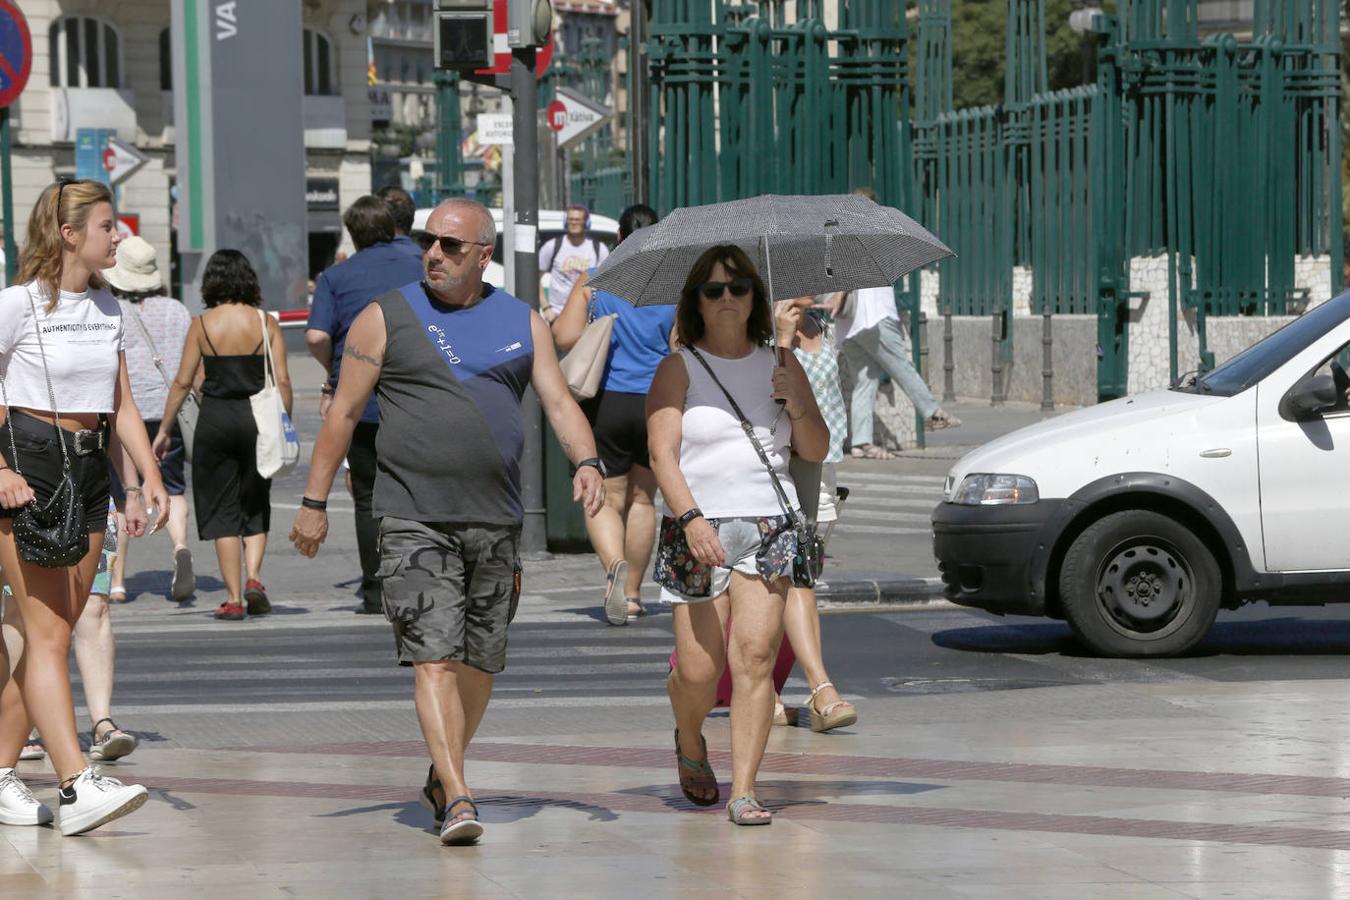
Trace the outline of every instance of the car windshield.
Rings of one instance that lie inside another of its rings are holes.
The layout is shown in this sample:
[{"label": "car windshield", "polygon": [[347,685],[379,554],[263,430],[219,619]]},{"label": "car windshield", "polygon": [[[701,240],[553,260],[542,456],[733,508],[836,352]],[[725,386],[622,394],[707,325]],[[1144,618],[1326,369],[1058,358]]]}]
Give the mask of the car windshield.
[{"label": "car windshield", "polygon": [[1172,389],[1225,396],[1233,396],[1254,385],[1282,366],[1311,343],[1350,316],[1350,293],[1346,293],[1316,307],[1225,362],[1203,376],[1186,378]]}]

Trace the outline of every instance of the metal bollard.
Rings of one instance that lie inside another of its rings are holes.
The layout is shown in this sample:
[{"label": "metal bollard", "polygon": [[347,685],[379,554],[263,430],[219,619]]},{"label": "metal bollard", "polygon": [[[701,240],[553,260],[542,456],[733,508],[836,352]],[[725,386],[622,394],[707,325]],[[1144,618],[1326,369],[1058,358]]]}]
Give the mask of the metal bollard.
[{"label": "metal bollard", "polygon": [[1042,411],[1051,411],[1054,407],[1053,391],[1052,328],[1052,316],[1047,302],[1043,316],[1043,334],[1042,338],[1043,350],[1043,395],[1041,405]]},{"label": "metal bollard", "polygon": [[1001,318],[999,313],[995,313],[992,318],[991,337],[991,406],[1001,405],[1002,401],[1003,364],[1002,360],[1000,335],[1001,329]]},{"label": "metal bollard", "polygon": [[929,347],[927,324],[928,319],[925,311],[920,311],[918,318],[919,342],[919,373],[924,382],[931,387],[930,372]]},{"label": "metal bollard", "polygon": [[954,402],[956,398],[954,387],[954,371],[955,367],[953,357],[954,338],[953,329],[953,322],[951,313],[944,313],[944,334],[943,338],[944,346],[944,381],[943,402]]}]

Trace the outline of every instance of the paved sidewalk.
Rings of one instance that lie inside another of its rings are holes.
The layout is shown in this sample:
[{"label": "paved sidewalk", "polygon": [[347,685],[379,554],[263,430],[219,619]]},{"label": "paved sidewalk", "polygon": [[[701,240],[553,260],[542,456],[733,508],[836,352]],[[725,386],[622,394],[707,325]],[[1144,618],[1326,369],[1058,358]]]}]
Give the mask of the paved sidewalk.
[{"label": "paved sidewalk", "polygon": [[[134,816],[84,837],[64,838],[50,828],[0,827],[0,892],[5,898],[476,897],[822,897],[1027,898],[1344,897],[1350,780],[1337,775],[1350,715],[1343,712],[1344,681],[1269,683],[1258,695],[1243,685],[1209,683],[1101,685],[874,699],[862,705],[860,726],[840,735],[816,735],[803,728],[773,730],[760,781],[761,797],[777,814],[768,828],[735,828],[719,809],[696,810],[678,794],[666,710],[608,707],[604,696],[593,698],[605,719],[581,730],[544,734],[521,718],[489,713],[469,766],[488,831],[477,848],[443,848],[414,797],[427,768],[412,716],[348,712],[329,726],[323,740],[276,717],[266,739],[247,746],[146,747],[112,771],[151,788],[153,800]],[[717,714],[707,724],[706,735],[725,798],[729,768],[727,718]],[[22,773],[52,803],[55,786],[44,764],[23,763]],[[387,729],[373,740],[357,722]]]}]

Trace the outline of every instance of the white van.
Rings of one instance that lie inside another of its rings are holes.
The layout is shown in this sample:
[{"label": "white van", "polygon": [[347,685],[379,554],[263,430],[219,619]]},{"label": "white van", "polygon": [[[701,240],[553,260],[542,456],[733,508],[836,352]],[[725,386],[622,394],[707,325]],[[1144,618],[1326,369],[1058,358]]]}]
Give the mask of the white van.
[{"label": "white van", "polygon": [[[484,273],[484,281],[498,287],[505,285],[503,263],[503,212],[501,208],[490,208],[496,228],[497,236],[492,259]],[[530,249],[534,253],[547,241],[565,234],[565,211],[551,210],[539,210],[537,245]],[[617,240],[618,222],[612,218],[592,213],[589,233],[606,244],[612,249]],[[416,209],[412,235],[416,240],[420,232],[424,232],[432,208]],[[546,275],[541,277],[540,288],[541,303],[546,299],[548,279]]]},{"label": "white van", "polygon": [[1220,610],[1259,600],[1292,606],[1350,601],[1350,489],[1350,292],[1313,309],[1204,376],[1183,378],[1177,386],[1079,410],[1009,434],[961,458],[946,478],[944,498],[932,515],[935,554],[951,601],[989,611],[1065,618],[1083,644],[1101,656],[1162,656],[1182,653],[1202,639]]}]

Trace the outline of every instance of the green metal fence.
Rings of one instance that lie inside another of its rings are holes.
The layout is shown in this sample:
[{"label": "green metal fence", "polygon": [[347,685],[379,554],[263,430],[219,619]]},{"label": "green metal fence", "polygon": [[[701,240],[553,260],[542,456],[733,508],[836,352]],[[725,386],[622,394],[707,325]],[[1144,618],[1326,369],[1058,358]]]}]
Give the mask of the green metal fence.
[{"label": "green metal fence", "polygon": [[722,0],[671,0],[653,5],[649,47],[651,195],[660,210],[771,193],[832,193],[868,184],[887,202],[901,203],[906,188],[906,143],[894,123],[908,119],[908,102],[904,47],[907,34],[903,5],[885,0],[840,4],[837,28],[826,27],[823,0],[798,0],[793,21],[789,21],[787,2],[729,3]]},{"label": "green metal fence", "polygon": [[571,174],[570,195],[571,201],[584,203],[591,211],[615,218],[632,202],[632,188],[629,168],[625,165]]}]

